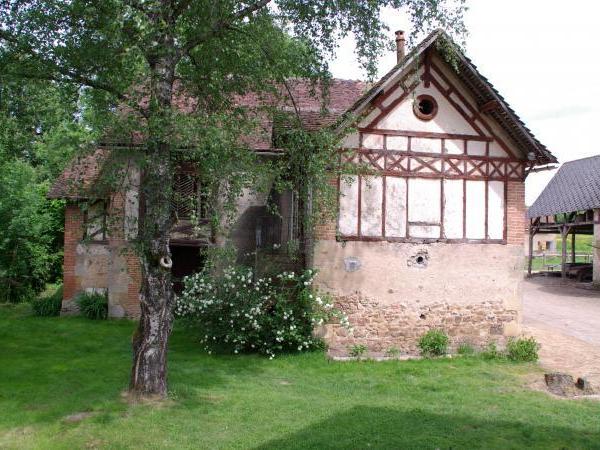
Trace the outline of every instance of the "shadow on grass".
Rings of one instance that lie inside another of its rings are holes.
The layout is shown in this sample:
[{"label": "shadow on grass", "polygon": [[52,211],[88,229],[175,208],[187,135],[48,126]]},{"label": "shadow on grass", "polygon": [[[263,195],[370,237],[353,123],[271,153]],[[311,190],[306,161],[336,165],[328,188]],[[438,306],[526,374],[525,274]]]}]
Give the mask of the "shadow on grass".
[{"label": "shadow on grass", "polygon": [[283,438],[271,441],[256,448],[263,450],[274,449],[385,448],[503,448],[600,448],[600,433],[550,426],[546,427],[532,426],[526,423],[497,420],[483,420],[479,418],[431,413],[419,409],[408,411],[382,407],[356,407],[324,420]]},{"label": "shadow on grass", "polygon": [[[77,317],[56,317],[42,318],[30,316],[25,304],[18,308],[0,305],[0,428],[55,422],[71,414],[88,411],[117,416],[129,407],[121,398],[121,393],[128,386],[131,363],[131,336],[137,324],[127,320],[93,321]],[[261,371],[261,359],[252,357],[236,358],[224,356],[210,356],[204,353],[196,339],[177,326],[171,336],[169,355],[169,385],[192,386],[185,392],[177,393],[184,401],[190,390],[199,390],[227,384],[240,375],[250,376]]]}]

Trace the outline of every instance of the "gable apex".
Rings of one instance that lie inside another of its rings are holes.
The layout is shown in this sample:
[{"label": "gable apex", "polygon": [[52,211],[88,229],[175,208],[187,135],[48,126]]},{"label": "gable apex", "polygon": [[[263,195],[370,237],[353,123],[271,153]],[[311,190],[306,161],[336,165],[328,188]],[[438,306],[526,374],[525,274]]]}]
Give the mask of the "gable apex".
[{"label": "gable apex", "polygon": [[504,99],[485,77],[481,75],[474,64],[465,55],[445,31],[438,29],[430,34],[401,60],[346,111],[338,126],[340,129],[353,123],[357,117],[361,117],[368,112],[373,115],[370,107],[388,92],[403,77],[412,70],[414,73],[414,66],[429,57],[433,49],[439,54],[441,49],[450,49],[454,52],[452,64],[443,61],[444,68],[448,68],[474,100],[476,110],[487,117],[491,118],[514,143],[521,153],[530,160],[533,167],[558,162],[554,156],[531,132]]}]

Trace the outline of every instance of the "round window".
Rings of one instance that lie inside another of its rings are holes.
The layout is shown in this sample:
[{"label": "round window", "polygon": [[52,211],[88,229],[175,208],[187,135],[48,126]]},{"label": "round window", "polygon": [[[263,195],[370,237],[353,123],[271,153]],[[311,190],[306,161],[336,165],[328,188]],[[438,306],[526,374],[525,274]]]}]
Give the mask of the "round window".
[{"label": "round window", "polygon": [[437,103],[433,97],[429,95],[419,95],[416,99],[413,104],[413,109],[415,114],[419,119],[424,120],[430,120],[434,118],[437,112],[438,108]]}]

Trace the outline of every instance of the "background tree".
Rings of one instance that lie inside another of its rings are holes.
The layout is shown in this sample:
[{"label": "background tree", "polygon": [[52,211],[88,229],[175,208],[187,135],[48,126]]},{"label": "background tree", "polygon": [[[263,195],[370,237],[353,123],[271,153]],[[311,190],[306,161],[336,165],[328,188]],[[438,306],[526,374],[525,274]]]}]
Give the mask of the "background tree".
[{"label": "background tree", "polygon": [[46,202],[45,197],[49,184],[63,168],[64,164],[88,138],[88,133],[78,119],[79,95],[77,86],[71,85],[62,86],[44,81],[21,79],[16,80],[0,77],[0,237],[0,301],[16,302],[30,299],[49,282],[60,280],[62,265],[62,256],[64,204],[60,201]]},{"label": "background tree", "polygon": [[[370,75],[375,74],[375,60],[385,46],[387,30],[380,18],[380,9],[385,6],[404,8],[411,18],[416,32],[435,26],[462,33],[462,3],[439,0],[366,0],[362,1],[296,0],[213,1],[202,0],[7,0],[0,9],[0,66],[4,77],[42,80],[83,86],[94,91],[95,100],[109,112],[119,105],[130,114],[112,114],[113,125],[126,123],[144,143],[136,156],[144,172],[141,188],[145,210],[139,229],[138,250],[142,267],[141,316],[138,330],[133,339],[133,364],[130,389],[136,394],[165,396],[167,344],[172,325],[173,294],[170,271],[160,263],[169,257],[169,232],[173,219],[170,209],[173,168],[183,148],[192,148],[184,156],[197,164],[201,173],[221,189],[218,196],[233,197],[240,186],[240,163],[252,161],[251,153],[236,138],[253,119],[235,106],[234,94],[270,92],[289,77],[327,78],[327,57],[334,53],[339,38],[351,33],[356,37],[358,57]],[[185,114],[177,107],[183,91],[197,100]]]}]

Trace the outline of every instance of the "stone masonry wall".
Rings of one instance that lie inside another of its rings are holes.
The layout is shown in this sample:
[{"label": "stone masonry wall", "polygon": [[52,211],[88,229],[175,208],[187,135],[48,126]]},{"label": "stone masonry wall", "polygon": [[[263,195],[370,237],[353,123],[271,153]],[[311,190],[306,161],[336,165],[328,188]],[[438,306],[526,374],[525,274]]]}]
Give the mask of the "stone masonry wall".
[{"label": "stone masonry wall", "polygon": [[406,301],[388,305],[381,305],[375,300],[357,294],[336,298],[336,306],[346,313],[353,328],[348,329],[337,325],[330,325],[326,335],[331,355],[339,356],[346,355],[350,347],[357,344],[366,345],[370,352],[383,353],[392,348],[399,350],[402,355],[414,355],[420,353],[417,344],[420,337],[430,329],[444,330],[451,338],[450,347],[453,352],[462,343],[467,343],[475,347],[483,348],[487,343],[492,341],[503,345],[506,339],[505,326],[517,322],[519,313],[514,309],[507,309],[502,302],[484,302],[467,305],[456,305],[450,301],[446,302],[441,301],[426,305],[420,305]]}]

